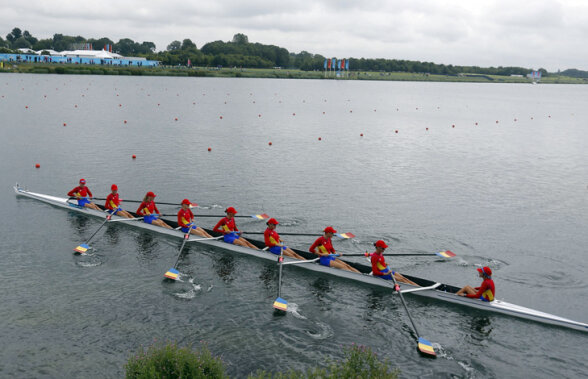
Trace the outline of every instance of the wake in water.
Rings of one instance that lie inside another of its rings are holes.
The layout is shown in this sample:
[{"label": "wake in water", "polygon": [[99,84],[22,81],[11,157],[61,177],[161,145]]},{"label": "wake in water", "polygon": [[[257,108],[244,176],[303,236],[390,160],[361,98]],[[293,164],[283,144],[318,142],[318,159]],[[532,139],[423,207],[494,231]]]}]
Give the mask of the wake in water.
[{"label": "wake in water", "polygon": [[195,297],[197,293],[201,291],[201,285],[199,284],[194,284],[194,278],[190,278],[188,281],[191,285],[192,288],[185,292],[177,293],[173,293],[173,295],[179,298],[184,299],[191,299]]}]

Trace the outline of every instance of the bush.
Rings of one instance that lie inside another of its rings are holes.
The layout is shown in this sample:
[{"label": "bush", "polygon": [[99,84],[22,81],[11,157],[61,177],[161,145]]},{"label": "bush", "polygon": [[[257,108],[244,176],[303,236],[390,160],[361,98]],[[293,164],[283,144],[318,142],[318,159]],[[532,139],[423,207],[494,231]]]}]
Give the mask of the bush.
[{"label": "bush", "polygon": [[307,371],[306,373],[292,370],[287,373],[278,373],[273,375],[264,371],[259,371],[254,375],[250,375],[248,379],[294,379],[298,378],[317,379],[329,378],[334,379],[354,379],[358,378],[383,379],[397,379],[400,370],[391,370],[388,360],[381,361],[374,352],[368,347],[354,344],[344,350],[344,362],[331,362],[327,368],[315,368]]},{"label": "bush", "polygon": [[219,378],[228,378],[222,361],[212,355],[205,345],[200,350],[194,351],[188,347],[179,348],[175,343],[151,345],[147,351],[142,348],[135,356],[131,357],[125,366],[126,378]]}]

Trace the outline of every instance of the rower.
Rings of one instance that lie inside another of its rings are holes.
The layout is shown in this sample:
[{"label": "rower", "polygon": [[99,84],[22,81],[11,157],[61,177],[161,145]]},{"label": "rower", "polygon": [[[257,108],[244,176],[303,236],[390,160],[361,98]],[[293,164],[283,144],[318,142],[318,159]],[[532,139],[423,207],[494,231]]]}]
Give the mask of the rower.
[{"label": "rower", "polygon": [[359,271],[348,264],[330,255],[331,254],[337,254],[342,255],[341,253],[337,253],[333,247],[331,240],[336,231],[333,227],[329,226],[324,229],[324,236],[319,237],[311,246],[309,249],[310,252],[320,256],[320,264],[329,267],[337,268],[359,273]]},{"label": "rower", "polygon": [[79,207],[86,207],[97,210],[102,211],[99,207],[90,200],[93,196],[90,190],[86,185],[86,180],[82,178],[79,181],[79,185],[66,194],[71,197],[75,197],[77,199]]},{"label": "rower", "polygon": [[282,246],[283,242],[275,229],[279,222],[274,218],[270,218],[267,222],[267,228],[264,234],[264,238],[266,247],[268,247],[268,251],[276,255],[280,255],[283,248],[283,254],[287,256],[301,260],[305,260],[303,257],[296,253],[291,249],[286,246]]},{"label": "rower", "polygon": [[191,203],[188,199],[184,199],[181,203],[181,208],[177,214],[178,220],[178,224],[184,233],[188,233],[189,230],[191,234],[194,234],[206,238],[211,238],[213,237],[203,229],[195,224],[193,212],[189,208]]},{"label": "rower", "polygon": [[224,235],[223,238],[224,242],[254,249],[258,250],[258,248],[242,237],[241,238],[240,233],[236,226],[234,217],[237,212],[234,207],[228,207],[225,211],[227,216],[223,218],[217,223],[213,229],[213,231],[221,233]]},{"label": "rower", "polygon": [[479,277],[483,278],[483,281],[480,287],[476,287],[474,288],[468,285],[460,289],[456,294],[460,296],[464,296],[470,298],[478,298],[483,301],[490,302],[494,300],[495,296],[495,286],[493,281],[491,277],[492,275],[492,270],[486,266],[482,268],[477,268],[478,273]]},{"label": "rower", "polygon": [[112,184],[111,189],[111,193],[107,196],[105,204],[106,212],[123,217],[128,218],[133,218],[133,216],[128,212],[124,210],[120,207],[121,200],[118,194],[118,188],[116,184]]},{"label": "rower", "polygon": [[374,243],[375,251],[371,254],[366,253],[366,256],[371,255],[372,271],[373,276],[381,278],[385,280],[392,280],[392,274],[394,277],[397,281],[416,286],[419,286],[412,281],[409,280],[399,273],[393,272],[390,268],[386,263],[383,253],[388,246],[383,240],[379,240]]},{"label": "rower", "polygon": [[163,221],[157,218],[161,216],[161,215],[153,199],[157,196],[153,192],[149,191],[146,194],[142,202],[139,206],[136,212],[139,216],[143,216],[143,221],[146,223],[155,225],[167,228],[172,230],[171,226],[168,225]]}]

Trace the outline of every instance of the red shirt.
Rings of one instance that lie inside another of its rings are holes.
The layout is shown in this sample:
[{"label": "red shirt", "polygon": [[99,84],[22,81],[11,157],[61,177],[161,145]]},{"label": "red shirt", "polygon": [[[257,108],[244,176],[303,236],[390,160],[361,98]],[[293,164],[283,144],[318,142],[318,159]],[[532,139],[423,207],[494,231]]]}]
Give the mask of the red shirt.
[{"label": "red shirt", "polygon": [[193,221],[194,217],[193,212],[189,209],[180,209],[177,216],[178,218],[178,225],[181,227],[186,227]]},{"label": "red shirt", "polygon": [[382,276],[386,275],[391,274],[391,272],[387,265],[385,261],[384,255],[375,252],[371,254],[371,258],[372,270],[374,276]]},{"label": "red shirt", "polygon": [[224,217],[217,223],[213,229],[213,231],[218,232],[225,234],[235,231],[238,231],[238,228],[236,227],[235,220],[234,218],[229,219],[226,217]]},{"label": "red shirt", "polygon": [[[323,255],[328,254],[335,254],[336,252],[332,245],[332,244],[331,240],[323,236],[321,236],[312,244],[309,250],[311,252],[315,254]],[[320,254],[315,250],[318,247]]]},{"label": "red shirt", "polygon": [[488,301],[493,301],[495,294],[495,286],[493,280],[489,278],[485,278],[480,287],[474,288],[479,291],[475,294],[466,294],[466,297],[471,298],[477,298],[484,297]]},{"label": "red shirt", "polygon": [[280,245],[281,240],[278,233],[274,230],[267,228],[264,234],[265,245],[268,247],[272,247]]},{"label": "red shirt", "polygon": [[106,198],[105,208],[110,209],[108,210],[113,210],[117,209],[121,202],[118,193],[115,194],[111,193]]},{"label": "red shirt", "polygon": [[91,197],[93,196],[91,192],[87,186],[82,187],[78,186],[71,190],[67,195],[71,197],[81,198],[83,197],[87,197],[88,195]]},{"label": "red shirt", "polygon": [[138,214],[142,216],[150,215],[155,213],[159,214],[160,213],[155,204],[154,201],[147,203],[143,201],[138,208],[136,212]]}]

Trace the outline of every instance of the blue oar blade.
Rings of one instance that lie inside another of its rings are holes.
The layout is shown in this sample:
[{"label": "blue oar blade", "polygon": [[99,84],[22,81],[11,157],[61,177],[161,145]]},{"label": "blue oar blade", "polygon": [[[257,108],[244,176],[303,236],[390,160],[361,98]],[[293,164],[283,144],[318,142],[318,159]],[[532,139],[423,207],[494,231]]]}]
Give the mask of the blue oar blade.
[{"label": "blue oar blade", "polygon": [[449,250],[445,250],[447,251],[444,251],[436,253],[436,255],[437,255],[444,258],[451,258],[456,256],[456,254]]},{"label": "blue oar blade", "polygon": [[76,252],[80,254],[85,254],[90,247],[90,246],[84,243],[82,244],[81,244],[74,249],[74,252]]},{"label": "blue oar blade", "polygon": [[174,268],[170,268],[164,275],[165,277],[170,279],[177,280],[179,275],[179,271],[178,270]]},{"label": "blue oar blade", "polygon": [[269,216],[268,215],[264,213],[264,214],[251,215],[250,217],[251,217],[258,220],[264,220],[269,218]]},{"label": "blue oar blade", "polygon": [[430,357],[436,357],[436,354],[431,343],[427,340],[419,336],[418,341],[418,350],[423,354]]},{"label": "blue oar blade", "polygon": [[273,304],[273,307],[278,310],[284,311],[285,312],[287,311],[288,303],[286,300],[280,297],[278,297]]}]

